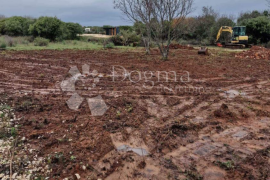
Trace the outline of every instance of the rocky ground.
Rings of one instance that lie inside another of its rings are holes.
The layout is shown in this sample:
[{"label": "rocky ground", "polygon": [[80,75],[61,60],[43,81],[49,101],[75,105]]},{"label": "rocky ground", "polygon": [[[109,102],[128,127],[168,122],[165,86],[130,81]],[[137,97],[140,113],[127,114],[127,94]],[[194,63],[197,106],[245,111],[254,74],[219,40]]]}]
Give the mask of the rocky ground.
[{"label": "rocky ground", "polygon": [[250,50],[242,52],[243,53],[236,54],[237,59],[238,58],[240,58],[245,59],[243,58],[250,59],[255,59],[259,60],[261,59],[270,60],[270,49],[258,46],[253,46]]},{"label": "rocky ground", "polygon": [[49,174],[50,172],[49,168],[44,159],[44,158],[37,156],[34,149],[28,148],[31,146],[27,142],[25,137],[19,136],[18,130],[20,127],[20,119],[17,119],[13,109],[7,104],[3,101],[5,97],[2,97],[0,107],[1,111],[0,112],[0,119],[1,117],[0,126],[0,150],[1,156],[0,154],[1,159],[0,164],[0,178],[3,180],[13,179],[16,180],[22,180],[31,179],[36,172],[41,172],[45,174]]}]

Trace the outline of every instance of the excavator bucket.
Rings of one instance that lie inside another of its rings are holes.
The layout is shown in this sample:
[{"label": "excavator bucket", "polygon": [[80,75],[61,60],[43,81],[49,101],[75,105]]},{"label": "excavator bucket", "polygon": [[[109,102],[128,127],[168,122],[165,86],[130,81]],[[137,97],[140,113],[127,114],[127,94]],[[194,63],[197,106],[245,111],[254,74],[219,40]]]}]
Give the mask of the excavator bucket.
[{"label": "excavator bucket", "polygon": [[224,46],[220,43],[215,44],[219,47],[223,47]]},{"label": "excavator bucket", "polygon": [[209,55],[208,48],[204,47],[200,47],[200,50],[199,48],[198,54]]}]

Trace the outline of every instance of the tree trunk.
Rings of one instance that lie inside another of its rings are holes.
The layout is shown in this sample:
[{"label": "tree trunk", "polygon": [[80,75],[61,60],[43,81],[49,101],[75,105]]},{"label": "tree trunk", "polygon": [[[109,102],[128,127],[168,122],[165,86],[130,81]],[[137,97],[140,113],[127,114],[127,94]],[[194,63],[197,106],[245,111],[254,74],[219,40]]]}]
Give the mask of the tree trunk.
[{"label": "tree trunk", "polygon": [[162,58],[164,61],[168,60],[168,55],[169,53],[166,47],[165,50],[164,48],[162,54]]},{"label": "tree trunk", "polygon": [[143,38],[144,43],[146,51],[146,55],[150,55],[150,46],[149,39],[147,38]]},{"label": "tree trunk", "polygon": [[159,44],[160,43],[156,43],[159,49],[162,56],[162,60],[166,61],[167,59],[168,61],[169,49],[169,44],[167,47]]}]

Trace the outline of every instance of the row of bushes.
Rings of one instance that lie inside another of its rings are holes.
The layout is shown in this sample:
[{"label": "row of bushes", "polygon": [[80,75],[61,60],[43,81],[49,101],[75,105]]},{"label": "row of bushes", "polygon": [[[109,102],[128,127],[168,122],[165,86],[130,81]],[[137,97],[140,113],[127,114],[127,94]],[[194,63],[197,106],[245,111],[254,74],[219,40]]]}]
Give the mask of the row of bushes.
[{"label": "row of bushes", "polygon": [[37,19],[27,17],[13,16],[13,17],[1,19],[0,22],[0,34],[4,35],[15,36],[27,36],[42,37],[48,39],[52,41],[63,40],[65,39],[70,40],[78,39],[78,38],[77,34],[81,34],[83,33],[83,29],[81,25],[77,23],[70,23],[72,22],[67,23],[63,22],[59,19],[56,17],[41,17]]},{"label": "row of bushes", "polygon": [[[50,43],[49,39],[38,37],[34,38],[33,36],[28,36],[22,37],[24,36],[17,37],[13,37],[5,35],[6,36],[0,36],[0,49],[5,49],[8,47],[14,47],[18,45],[19,44],[28,45],[31,43],[35,45],[36,46],[48,46],[49,42]],[[113,38],[106,39],[102,38],[88,37],[80,37],[80,39],[78,40],[85,42],[90,42],[94,44],[102,45],[105,48],[114,48],[115,46],[115,45],[112,40]],[[58,41],[61,42],[64,44],[69,41],[64,40],[62,41]],[[74,41],[73,44],[76,45],[76,41]]]},{"label": "row of bushes", "polygon": [[41,37],[37,37],[35,38],[30,36],[24,37],[13,37],[5,35],[0,37],[0,49],[6,49],[8,47],[14,47],[18,44],[29,45],[27,44],[32,43],[36,46],[46,46],[48,45],[50,41],[47,39]]},{"label": "row of bushes", "polygon": [[47,46],[49,44],[49,40],[41,37],[37,37],[37,39],[36,37],[34,41],[33,41],[35,46]]},{"label": "row of bushes", "polygon": [[[144,43],[142,38],[134,32],[129,32],[128,34],[130,35],[123,35],[123,34],[121,31],[120,34],[115,36],[113,36],[107,39],[94,37],[89,36],[87,37],[82,37],[81,41],[87,41],[95,44],[96,43],[100,45],[103,45],[106,49],[105,45],[111,44],[109,46],[113,45],[114,46],[127,46],[140,47],[144,47]],[[156,47],[156,45],[152,42],[150,42],[150,47]]]},{"label": "row of bushes", "polygon": [[[36,46],[48,46],[50,42],[49,39],[38,37],[35,38],[31,36],[27,36],[23,37],[24,36],[17,37],[13,37],[5,35],[6,36],[0,36],[0,49],[5,49],[8,47],[14,47],[18,45],[29,45],[30,43]],[[109,49],[110,48],[114,48],[115,46],[113,42],[109,39],[97,38],[91,38],[91,43],[101,45],[105,48]],[[78,41],[70,40],[63,40],[58,42],[64,44],[68,43],[72,43],[74,45],[76,45]],[[79,41],[86,42],[90,41],[89,40],[89,38],[85,37],[80,37]]]},{"label": "row of bushes", "polygon": [[[106,39],[102,38],[88,37],[87,41],[92,43],[95,44],[103,45],[104,47],[109,44],[110,44],[110,47],[113,43],[113,46],[124,46],[124,42],[123,38],[119,35]],[[131,45],[132,44],[133,46],[137,46],[138,43],[134,42],[131,42],[127,45]]]},{"label": "row of bushes", "polygon": [[29,40],[25,37],[16,37],[16,38],[5,35],[6,36],[1,36],[0,39],[0,49],[5,49],[7,47],[13,47],[17,45],[18,44],[28,44],[29,42]]}]

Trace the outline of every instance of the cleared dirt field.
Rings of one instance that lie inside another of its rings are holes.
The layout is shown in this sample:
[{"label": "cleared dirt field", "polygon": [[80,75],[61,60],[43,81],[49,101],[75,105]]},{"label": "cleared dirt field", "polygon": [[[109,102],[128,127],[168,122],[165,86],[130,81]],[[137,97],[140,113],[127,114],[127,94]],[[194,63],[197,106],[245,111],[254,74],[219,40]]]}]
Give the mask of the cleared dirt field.
[{"label": "cleared dirt field", "polygon": [[[19,157],[27,155],[30,160],[39,157],[43,158],[40,169],[34,172],[34,177],[51,177],[48,179],[79,179],[101,179],[192,179],[221,180],[244,179],[269,180],[270,176],[270,61],[262,59],[236,58],[234,52],[227,52],[216,49],[211,51],[212,56],[199,56],[196,50],[190,48],[171,50],[171,55],[168,61],[161,61],[157,50],[153,50],[151,56],[146,56],[143,52],[121,51],[117,50],[91,51],[66,50],[60,51],[47,50],[35,51],[0,51],[0,79],[1,101],[6,103],[13,107],[18,120],[13,123],[19,125],[18,131],[19,137],[25,137],[25,144],[16,148],[23,149],[24,154],[18,154]],[[88,86],[81,80],[76,81],[76,91],[81,97],[89,98],[101,95],[109,108],[103,116],[93,117],[85,99],[77,111],[71,110],[66,103],[74,92],[62,92],[61,87],[61,82],[71,76],[69,72],[71,67],[76,66],[81,73],[83,64],[90,65],[90,72],[96,70],[99,75],[99,81],[95,81],[96,86],[92,86],[93,82],[89,80]],[[23,173],[25,169],[23,165],[14,165],[14,172]],[[9,173],[10,165],[0,165],[0,172]],[[176,73],[168,73],[168,82],[166,82],[166,75],[163,71]],[[49,171],[44,171],[45,165]]]}]

